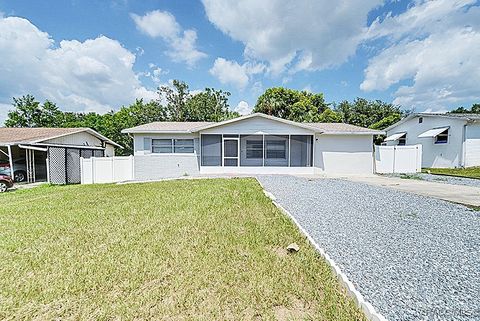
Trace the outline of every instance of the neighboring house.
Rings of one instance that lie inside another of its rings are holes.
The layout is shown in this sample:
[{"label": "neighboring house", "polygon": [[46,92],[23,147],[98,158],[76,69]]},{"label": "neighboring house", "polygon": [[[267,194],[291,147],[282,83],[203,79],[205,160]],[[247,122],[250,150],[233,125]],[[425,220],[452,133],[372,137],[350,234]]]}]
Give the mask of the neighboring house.
[{"label": "neighboring house", "polygon": [[418,114],[412,114],[386,129],[387,135],[385,141],[386,145],[409,145],[422,144],[422,167],[446,168],[463,167],[480,166],[480,114],[444,114],[420,113]]},{"label": "neighboring house", "polygon": [[341,123],[300,123],[258,113],[220,122],[155,122],[127,129],[122,132],[132,135],[134,139],[135,171],[135,178],[142,180],[185,175],[233,173],[238,174],[284,173],[311,174],[322,172],[339,173],[371,174],[373,170],[373,135],[382,134],[383,132]]},{"label": "neighboring house", "polygon": [[115,147],[122,147],[94,130],[87,128],[0,128],[0,171],[13,173],[17,181],[26,181],[33,182],[39,179],[45,179],[52,183],[63,184],[80,182],[80,157],[88,158],[94,156],[98,157],[109,156],[114,156]]}]

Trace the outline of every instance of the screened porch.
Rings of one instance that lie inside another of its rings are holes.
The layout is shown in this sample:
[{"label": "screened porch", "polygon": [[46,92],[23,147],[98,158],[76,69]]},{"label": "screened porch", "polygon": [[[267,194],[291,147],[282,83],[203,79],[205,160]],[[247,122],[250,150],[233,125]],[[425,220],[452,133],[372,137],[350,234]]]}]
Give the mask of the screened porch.
[{"label": "screened porch", "polygon": [[201,156],[201,166],[212,167],[313,167],[313,147],[314,135],[275,135],[257,134],[253,135],[223,134],[200,134]]}]

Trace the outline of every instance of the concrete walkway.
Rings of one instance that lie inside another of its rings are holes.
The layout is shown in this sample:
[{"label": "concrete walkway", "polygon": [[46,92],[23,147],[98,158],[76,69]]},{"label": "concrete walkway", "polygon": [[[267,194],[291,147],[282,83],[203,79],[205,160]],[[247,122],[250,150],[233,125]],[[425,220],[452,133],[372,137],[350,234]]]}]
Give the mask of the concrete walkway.
[{"label": "concrete walkway", "polygon": [[370,176],[346,176],[341,178],[356,182],[359,182],[371,185],[385,187],[426,196],[471,206],[480,206],[480,188],[476,187],[468,186],[453,185],[412,179],[405,179],[389,177],[384,177],[376,175]]}]

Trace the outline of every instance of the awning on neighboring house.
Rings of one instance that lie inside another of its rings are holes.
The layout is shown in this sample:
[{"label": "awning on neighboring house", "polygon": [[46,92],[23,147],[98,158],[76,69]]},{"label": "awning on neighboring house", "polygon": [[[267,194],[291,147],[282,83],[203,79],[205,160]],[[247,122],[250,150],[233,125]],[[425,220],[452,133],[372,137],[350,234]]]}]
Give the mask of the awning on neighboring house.
[{"label": "awning on neighboring house", "polygon": [[403,132],[399,133],[393,134],[385,138],[385,141],[395,141],[399,139],[406,134],[406,132]]},{"label": "awning on neighboring house", "polygon": [[419,135],[418,134],[418,138],[432,138],[437,136],[445,131],[449,129],[449,127],[440,127],[442,128],[437,128],[431,129]]}]

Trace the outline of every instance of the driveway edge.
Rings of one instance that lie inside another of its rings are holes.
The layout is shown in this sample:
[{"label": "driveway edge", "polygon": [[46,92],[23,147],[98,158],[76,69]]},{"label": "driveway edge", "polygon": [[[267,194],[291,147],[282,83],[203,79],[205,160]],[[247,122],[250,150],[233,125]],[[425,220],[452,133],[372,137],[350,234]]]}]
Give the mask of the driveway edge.
[{"label": "driveway edge", "polygon": [[348,278],[346,274],[344,274],[332,258],[328,255],[324,249],[320,247],[307,231],[303,228],[292,214],[276,201],[276,197],[265,189],[261,182],[257,179],[265,194],[272,202],[275,206],[288,216],[300,230],[301,232],[322,256],[330,266],[340,283],[346,290],[348,295],[353,298],[356,304],[364,313],[369,320],[374,321],[388,321],[383,315],[376,311],[372,304],[366,301],[361,293],[357,290],[352,282]]}]

